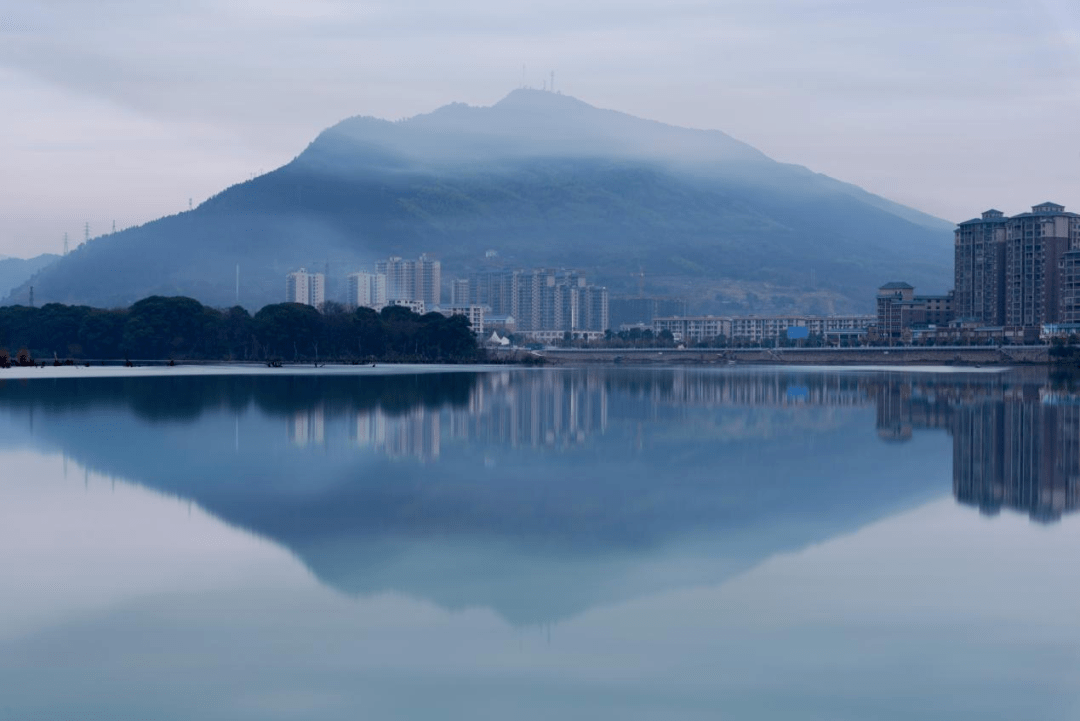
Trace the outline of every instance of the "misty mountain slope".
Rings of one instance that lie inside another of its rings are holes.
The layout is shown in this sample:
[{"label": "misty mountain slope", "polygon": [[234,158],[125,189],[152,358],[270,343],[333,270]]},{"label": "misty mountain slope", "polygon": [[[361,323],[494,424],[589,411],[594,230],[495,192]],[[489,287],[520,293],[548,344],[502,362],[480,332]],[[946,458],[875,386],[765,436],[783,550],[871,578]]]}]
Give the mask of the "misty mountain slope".
[{"label": "misty mountain slope", "polygon": [[340,296],[346,274],[389,254],[413,256],[426,251],[442,260],[445,280],[485,266],[484,251],[496,250],[503,265],[580,267],[615,293],[636,291],[631,274],[645,268],[652,281],[651,291],[663,292],[662,277],[690,279],[706,302],[723,282],[738,282],[764,295],[782,288],[793,298],[813,283],[842,310],[869,309],[877,285],[902,278],[925,290],[945,290],[951,277],[951,225],[798,166],[777,163],[751,147],[717,131],[688,130],[592,107],[568,96],[520,89],[492,107],[449,106],[400,122],[352,117],[321,133],[296,159],[279,169],[226,190],[191,211],[89,242],[35,279],[35,293],[40,300],[121,306],[153,293],[190,295],[212,305],[231,305],[236,299],[236,265],[241,265],[240,302],[252,308],[283,299],[285,274],[301,266],[330,269],[329,298]]},{"label": "misty mountain slope", "polygon": [[43,268],[58,260],[60,256],[52,254],[42,254],[33,258],[25,259],[0,256],[0,297],[6,296],[11,290],[28,282],[33,275]]}]

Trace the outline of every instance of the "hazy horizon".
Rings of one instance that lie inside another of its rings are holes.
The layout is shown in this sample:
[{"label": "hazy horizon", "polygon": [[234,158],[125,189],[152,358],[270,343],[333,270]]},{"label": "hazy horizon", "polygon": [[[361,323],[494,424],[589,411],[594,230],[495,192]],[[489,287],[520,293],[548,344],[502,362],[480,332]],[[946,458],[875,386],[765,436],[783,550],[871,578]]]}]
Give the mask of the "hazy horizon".
[{"label": "hazy horizon", "polygon": [[544,87],[554,70],[556,89],[594,105],[678,126],[723,131],[782,162],[799,164],[952,222],[965,220],[992,206],[1013,214],[1048,199],[1071,207],[1080,202],[1080,183],[1071,167],[1080,132],[1070,124],[1080,72],[1080,9],[1059,0],[1038,3],[957,1],[880,7],[835,0],[810,7],[794,1],[706,3],[521,3],[510,7],[476,0],[458,5],[368,3],[361,9],[344,2],[221,4],[180,7],[117,0],[92,6],[45,0],[13,7],[0,24],[0,100],[15,111],[0,118],[0,148],[6,192],[0,203],[0,255],[28,256],[61,250],[65,232],[76,246],[88,221],[91,237],[187,209],[223,189],[292,160],[323,129],[355,114],[400,120],[455,102],[490,106],[519,86]]}]

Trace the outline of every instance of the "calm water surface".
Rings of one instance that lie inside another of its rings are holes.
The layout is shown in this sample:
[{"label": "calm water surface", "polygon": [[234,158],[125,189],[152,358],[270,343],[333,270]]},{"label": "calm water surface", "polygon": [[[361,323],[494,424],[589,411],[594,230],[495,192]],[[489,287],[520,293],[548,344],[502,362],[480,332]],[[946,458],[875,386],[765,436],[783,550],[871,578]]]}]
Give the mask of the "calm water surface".
[{"label": "calm water surface", "polygon": [[1035,372],[930,373],[805,370],[531,370],[382,375],[363,374],[78,378],[0,382],[0,719],[714,719],[1063,719],[1080,717],[1080,486],[1080,399],[1070,383]]}]

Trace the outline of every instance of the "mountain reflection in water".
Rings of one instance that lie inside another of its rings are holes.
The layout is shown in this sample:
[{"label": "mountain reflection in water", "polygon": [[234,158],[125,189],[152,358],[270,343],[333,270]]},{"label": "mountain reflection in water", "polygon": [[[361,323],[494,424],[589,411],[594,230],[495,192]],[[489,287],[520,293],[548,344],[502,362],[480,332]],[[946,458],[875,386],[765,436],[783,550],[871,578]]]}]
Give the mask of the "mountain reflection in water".
[{"label": "mountain reflection in water", "polygon": [[322,581],[349,595],[396,590],[452,607],[488,606],[516,624],[548,623],[596,606],[673,587],[722,581],[776,554],[829,540],[947,493],[948,449],[920,431],[947,430],[952,440],[952,487],[956,499],[991,513],[1005,507],[1047,522],[1077,508],[1078,414],[1069,391],[1052,390],[1040,373],[829,372],[813,370],[584,369],[371,376],[260,375],[38,380],[0,385],[1,445],[32,444],[62,453],[97,473],[125,478],[198,504],[232,525],[253,531],[292,550]]}]

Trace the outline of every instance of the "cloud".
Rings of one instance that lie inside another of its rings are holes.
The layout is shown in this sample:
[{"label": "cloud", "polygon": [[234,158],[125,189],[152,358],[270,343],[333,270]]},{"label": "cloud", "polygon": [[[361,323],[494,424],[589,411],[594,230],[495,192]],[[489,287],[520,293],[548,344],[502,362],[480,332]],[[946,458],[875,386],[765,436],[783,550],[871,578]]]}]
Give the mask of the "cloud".
[{"label": "cloud", "polygon": [[[1066,148],[1080,141],[1066,117],[1075,115],[1080,59],[1080,9],[1066,0],[1044,0],[1036,5],[1014,0],[883,3],[860,0],[627,0],[498,2],[487,0],[388,2],[249,0],[166,2],[39,0],[13,6],[0,27],[0,69],[19,82],[0,88],[0,101],[52,135],[57,147],[84,133],[77,112],[88,103],[104,109],[99,128],[144,121],[166,129],[174,141],[144,151],[147,173],[180,153],[184,143],[194,157],[233,156],[216,164],[246,168],[273,167],[298,153],[319,130],[348,115],[365,114],[394,119],[428,111],[453,100],[488,105],[522,82],[539,87],[554,69],[558,88],[594,104],[680,125],[725,130],[781,160],[800,163],[949,217],[967,217],[982,205],[1018,203],[1021,195],[1080,195],[1080,182],[1064,181],[1064,168],[1033,175],[1015,175],[971,198],[962,190],[980,179],[987,154],[1021,164],[1033,133],[1048,134]],[[0,119],[0,155],[26,154],[27,142]],[[0,251],[21,252],[9,238],[34,234],[29,226],[15,231],[0,220]],[[965,164],[980,170],[942,186],[933,180]],[[42,106],[26,99],[33,94],[51,94],[58,102]],[[228,179],[211,174],[197,189],[201,192]]]}]

